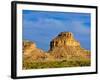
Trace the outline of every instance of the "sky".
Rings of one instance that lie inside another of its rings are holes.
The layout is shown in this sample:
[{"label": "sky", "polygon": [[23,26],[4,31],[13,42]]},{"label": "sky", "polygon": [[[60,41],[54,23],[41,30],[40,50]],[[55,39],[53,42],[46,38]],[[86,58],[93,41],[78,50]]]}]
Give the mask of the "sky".
[{"label": "sky", "polygon": [[42,49],[46,51],[49,50],[50,46],[48,45],[50,45],[50,41],[55,37],[61,32],[66,32],[64,31],[72,32],[74,34],[74,38],[78,41],[80,42],[81,46],[82,47],[88,50],[92,49],[91,48],[90,36],[91,34],[91,15],[88,13],[83,13],[67,12],[59,12],[45,11],[41,11],[27,10],[23,10],[23,30],[22,32],[23,36],[23,40],[27,40],[35,42],[38,48]]}]

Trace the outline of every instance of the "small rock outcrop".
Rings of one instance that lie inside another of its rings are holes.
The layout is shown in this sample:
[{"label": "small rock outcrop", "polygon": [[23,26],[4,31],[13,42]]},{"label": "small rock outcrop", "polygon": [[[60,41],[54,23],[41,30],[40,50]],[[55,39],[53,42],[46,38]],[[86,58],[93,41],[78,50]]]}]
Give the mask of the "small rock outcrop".
[{"label": "small rock outcrop", "polygon": [[29,55],[29,53],[30,53],[34,50],[36,49],[36,44],[34,42],[28,41],[23,41],[23,51],[24,55]]},{"label": "small rock outcrop", "polygon": [[37,60],[42,60],[46,58],[47,58],[47,56],[46,52],[45,52],[42,50],[38,48],[37,48],[35,43],[30,41],[23,41],[23,57],[24,59],[28,59],[29,60],[30,58],[31,61],[34,60],[32,61]]}]

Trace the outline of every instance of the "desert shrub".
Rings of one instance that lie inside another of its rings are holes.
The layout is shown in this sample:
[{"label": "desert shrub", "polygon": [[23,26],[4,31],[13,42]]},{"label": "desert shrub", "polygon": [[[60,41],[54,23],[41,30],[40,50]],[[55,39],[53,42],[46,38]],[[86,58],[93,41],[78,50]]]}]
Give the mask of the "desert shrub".
[{"label": "desert shrub", "polygon": [[56,60],[52,61],[32,61],[34,62],[23,61],[23,69],[35,69],[48,68],[56,68],[69,67],[77,67],[81,66],[79,67],[86,66],[90,66],[90,60],[78,60],[80,61],[76,60]]}]

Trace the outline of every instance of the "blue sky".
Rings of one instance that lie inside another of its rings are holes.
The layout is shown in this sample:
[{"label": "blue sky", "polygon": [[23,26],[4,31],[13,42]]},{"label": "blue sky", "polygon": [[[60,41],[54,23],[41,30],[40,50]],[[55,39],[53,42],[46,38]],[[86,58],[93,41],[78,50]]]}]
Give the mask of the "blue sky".
[{"label": "blue sky", "polygon": [[60,12],[38,11],[27,10],[23,10],[23,40],[28,40],[32,41],[36,43],[37,47],[47,51],[49,49],[50,41],[60,33],[61,32],[66,31],[70,32],[69,31],[73,33],[76,40],[78,40],[81,44],[82,47],[86,49],[90,50],[91,46],[90,42],[90,38],[91,32],[90,34],[91,26],[91,15],[88,13],[78,13],[64,12]]}]

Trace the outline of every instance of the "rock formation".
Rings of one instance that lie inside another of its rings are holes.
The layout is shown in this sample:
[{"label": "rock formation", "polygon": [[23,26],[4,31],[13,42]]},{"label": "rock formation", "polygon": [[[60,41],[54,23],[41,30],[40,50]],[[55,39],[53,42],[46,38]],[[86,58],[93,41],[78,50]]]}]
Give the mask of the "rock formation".
[{"label": "rock formation", "polygon": [[42,50],[36,47],[36,44],[33,42],[27,41],[23,41],[23,54],[24,58],[26,58],[34,61],[35,60],[42,60],[46,58],[47,56],[46,52],[45,52]]},{"label": "rock formation", "polygon": [[75,47],[76,46],[80,46],[80,43],[74,39],[73,34],[70,32],[61,32],[59,35],[50,42],[50,50],[51,50],[56,47],[62,47],[71,46]]},{"label": "rock formation", "polygon": [[53,39],[50,43],[50,48],[49,53],[51,53],[51,55],[55,58],[59,59],[64,58],[68,59],[71,58],[76,58],[74,57],[79,58],[85,58],[90,57],[90,55],[89,53],[88,55],[89,51],[82,48],[81,47],[80,43],[76,40],[74,38],[73,34],[70,32],[60,32],[62,33],[58,34],[58,36]]},{"label": "rock formation", "polygon": [[[33,42],[27,41],[23,41],[23,60],[26,64],[27,62],[42,61],[46,61],[50,60],[48,61],[56,60],[54,61],[59,60],[57,61],[61,60],[66,60],[66,61],[70,60],[68,61],[73,60],[78,60],[76,61],[84,60],[82,61],[86,60],[84,61],[88,60],[86,61],[90,60],[90,51],[86,50],[85,49],[81,47],[80,43],[76,40],[75,41],[74,35],[70,32],[60,32],[62,33],[58,34],[58,36],[53,39],[50,43],[50,49],[46,52],[36,47],[36,44]],[[89,63],[88,65],[90,65]],[[80,66],[80,63],[79,64]]]}]

